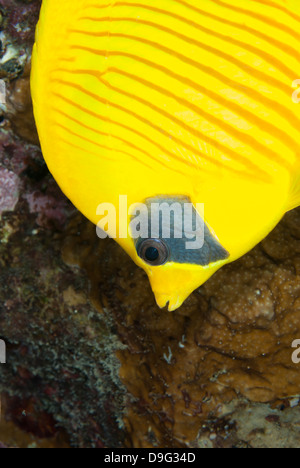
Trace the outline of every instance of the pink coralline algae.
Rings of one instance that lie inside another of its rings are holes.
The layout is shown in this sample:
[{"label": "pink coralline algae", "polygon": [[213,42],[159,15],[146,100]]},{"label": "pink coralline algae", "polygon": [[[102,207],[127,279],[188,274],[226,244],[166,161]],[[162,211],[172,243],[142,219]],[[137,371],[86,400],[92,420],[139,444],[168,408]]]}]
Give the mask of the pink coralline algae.
[{"label": "pink coralline algae", "polygon": [[50,175],[44,162],[39,147],[35,145],[28,143],[15,136],[9,124],[6,120],[4,126],[0,130],[0,217],[3,212],[13,212],[17,209],[23,213],[27,212],[35,216],[37,226],[47,229],[54,227],[61,230],[69,215],[74,212],[74,208],[62,194],[59,188]]},{"label": "pink coralline algae", "polygon": [[6,24],[7,30],[12,40],[13,40],[20,44],[29,43],[33,42],[35,26],[39,13],[39,9],[41,4],[41,0],[0,0],[0,7],[6,18]]},{"label": "pink coralline algae", "polygon": [[32,193],[24,195],[24,197],[28,204],[30,213],[36,213],[37,215],[36,223],[41,227],[49,227],[50,223],[53,223],[57,228],[61,228],[64,224],[66,222],[67,216],[66,202],[65,202],[64,198],[60,199],[50,194],[48,189],[46,195],[39,191]]},{"label": "pink coralline algae", "polygon": [[4,211],[13,211],[19,199],[19,179],[17,175],[10,171],[6,169],[0,168],[0,217]]}]

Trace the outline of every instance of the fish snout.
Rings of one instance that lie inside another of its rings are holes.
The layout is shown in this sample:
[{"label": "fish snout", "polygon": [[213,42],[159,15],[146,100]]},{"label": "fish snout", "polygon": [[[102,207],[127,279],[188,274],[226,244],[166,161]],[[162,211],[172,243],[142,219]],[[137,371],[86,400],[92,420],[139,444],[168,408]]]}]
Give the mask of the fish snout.
[{"label": "fish snout", "polygon": [[172,296],[170,296],[167,294],[162,293],[154,291],[155,298],[157,304],[161,309],[167,306],[168,307],[168,311],[173,311],[179,308],[185,300],[189,294],[185,295],[176,294]]},{"label": "fish snout", "polygon": [[150,274],[148,273],[153,293],[154,293],[157,304],[161,309],[168,305],[168,311],[173,311],[179,308],[192,292],[204,283],[218,268],[217,266],[211,266],[207,268],[203,268],[187,265],[170,264],[152,269]]}]

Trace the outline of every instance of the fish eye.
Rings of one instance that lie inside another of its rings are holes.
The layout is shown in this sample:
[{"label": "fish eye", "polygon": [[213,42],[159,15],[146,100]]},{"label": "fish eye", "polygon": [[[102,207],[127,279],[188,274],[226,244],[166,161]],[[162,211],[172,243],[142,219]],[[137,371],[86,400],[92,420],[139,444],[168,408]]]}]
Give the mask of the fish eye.
[{"label": "fish eye", "polygon": [[143,259],[147,264],[157,266],[162,265],[166,262],[169,256],[169,251],[167,246],[163,240],[159,239],[147,239],[142,241],[138,249],[138,253],[139,257]]}]

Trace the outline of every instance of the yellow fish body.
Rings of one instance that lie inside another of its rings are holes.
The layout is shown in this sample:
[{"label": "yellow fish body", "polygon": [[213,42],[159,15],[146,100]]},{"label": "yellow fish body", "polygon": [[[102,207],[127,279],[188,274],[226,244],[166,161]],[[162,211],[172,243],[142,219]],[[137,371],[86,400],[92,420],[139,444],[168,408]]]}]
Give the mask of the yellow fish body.
[{"label": "yellow fish body", "polygon": [[117,241],[148,275],[159,306],[175,310],[195,288],[199,286],[223,265],[236,259],[251,249],[271,231],[286,212],[300,204],[300,95],[297,88],[300,78],[300,0],[144,0],[126,1],[104,0],[44,0],[42,7],[33,51],[31,83],[35,117],[43,153],[49,168],[64,192],[82,213],[95,223],[99,223],[98,206],[103,202],[116,206],[117,232],[121,225],[129,227],[131,216],[119,208],[120,195],[126,195],[128,205],[155,200],[190,200],[194,207],[203,203],[206,241],[205,251],[186,254],[175,244],[159,238],[148,239],[140,248],[131,236],[117,235]]}]

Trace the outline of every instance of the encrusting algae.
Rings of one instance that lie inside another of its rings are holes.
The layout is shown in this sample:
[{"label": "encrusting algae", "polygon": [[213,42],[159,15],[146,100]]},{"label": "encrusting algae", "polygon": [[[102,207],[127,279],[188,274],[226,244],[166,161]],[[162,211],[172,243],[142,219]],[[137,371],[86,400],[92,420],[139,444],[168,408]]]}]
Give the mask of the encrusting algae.
[{"label": "encrusting algae", "polygon": [[[145,276],[111,240],[98,244],[91,225],[79,224],[81,236],[77,236],[78,224],[73,226],[73,236],[68,238],[63,251],[63,259],[73,264],[78,264],[86,270],[92,283],[92,297],[99,299],[99,288],[102,293],[100,303],[112,314],[120,336],[127,349],[117,354],[121,362],[120,376],[129,391],[136,399],[125,418],[129,432],[127,445],[137,447],[174,447],[197,444],[197,434],[208,421],[215,421],[226,412],[229,401],[240,401],[244,399],[250,403],[274,403],[274,408],[283,408],[298,395],[300,382],[299,365],[292,363],[292,343],[300,334],[300,210],[288,214],[283,221],[265,241],[237,262],[221,270],[187,300],[178,311],[163,315],[154,304],[150,288],[145,291]],[[217,444],[226,445],[226,430]],[[81,257],[81,246],[86,246],[85,254]],[[95,238],[95,243],[91,242],[91,235]],[[295,408],[296,419],[300,415]],[[95,250],[88,247],[94,244]]]}]

